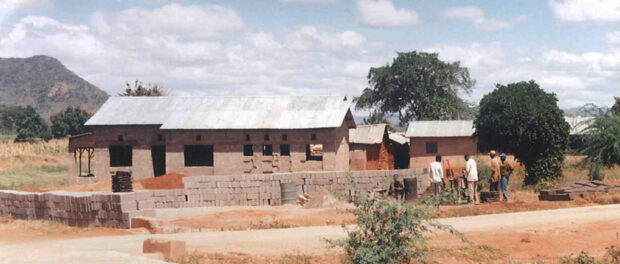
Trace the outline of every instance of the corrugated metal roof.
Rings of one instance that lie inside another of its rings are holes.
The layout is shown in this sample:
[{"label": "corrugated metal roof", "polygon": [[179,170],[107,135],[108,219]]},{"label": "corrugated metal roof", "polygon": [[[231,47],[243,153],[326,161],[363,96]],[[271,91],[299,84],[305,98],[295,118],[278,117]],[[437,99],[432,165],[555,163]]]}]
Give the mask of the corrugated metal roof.
[{"label": "corrugated metal roof", "polygon": [[389,139],[401,145],[409,143],[409,139],[406,137],[405,137],[403,133],[393,132],[395,133],[389,133]]},{"label": "corrugated metal roof", "polygon": [[372,125],[359,125],[355,128],[349,129],[349,142],[356,144],[379,144],[383,142],[383,138],[386,128],[386,124],[374,124]]},{"label": "corrugated metal roof", "polygon": [[343,96],[219,96],[197,97],[176,97],[172,96],[154,97],[127,97],[115,96],[109,98],[95,114],[87,121],[85,125],[161,125],[161,129],[294,129],[339,127],[349,110],[350,102]]},{"label": "corrugated metal roof", "polygon": [[416,121],[410,122],[406,134],[407,137],[457,137],[470,136],[474,133],[473,120],[439,120],[437,121]]},{"label": "corrugated metal roof", "polygon": [[568,124],[569,122],[570,128],[570,135],[583,135],[585,131],[590,123],[590,122],[594,120],[594,117],[590,117],[574,116],[576,117],[565,116],[565,119]]}]

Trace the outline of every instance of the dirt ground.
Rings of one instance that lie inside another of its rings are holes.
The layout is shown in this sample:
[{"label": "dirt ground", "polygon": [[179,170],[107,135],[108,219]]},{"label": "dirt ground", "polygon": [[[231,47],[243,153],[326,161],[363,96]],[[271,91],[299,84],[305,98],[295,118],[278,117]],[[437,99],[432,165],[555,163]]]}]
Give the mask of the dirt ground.
[{"label": "dirt ground", "polygon": [[[328,249],[323,239],[333,239],[344,238],[346,234],[341,227],[332,225],[307,227],[235,231],[219,231],[184,233],[159,235],[145,234],[138,234],[70,239],[66,237],[53,240],[8,242],[0,246],[0,258],[8,263],[33,263],[44,259],[49,263],[111,263],[157,263],[158,257],[150,255],[146,256],[141,254],[141,244],[144,239],[152,237],[187,241],[189,255],[186,258],[192,258],[199,263],[339,263],[342,256],[341,251]],[[428,263],[498,263],[543,261],[554,263],[561,257],[584,250],[593,256],[602,257],[606,247],[611,245],[620,246],[618,235],[620,231],[620,205],[607,205],[564,209],[439,219],[440,223],[451,225],[464,233],[467,238],[475,243],[471,246],[462,243],[448,234],[438,233],[431,239]],[[27,252],[38,252],[31,255]]]}]

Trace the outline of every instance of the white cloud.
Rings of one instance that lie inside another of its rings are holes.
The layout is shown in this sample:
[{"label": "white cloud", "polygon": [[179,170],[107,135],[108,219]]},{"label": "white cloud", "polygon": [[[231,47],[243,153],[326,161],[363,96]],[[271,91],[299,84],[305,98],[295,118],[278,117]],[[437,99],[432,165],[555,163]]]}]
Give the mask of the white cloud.
[{"label": "white cloud", "polygon": [[[73,24],[42,16],[25,17],[7,26],[7,34],[0,37],[0,57],[25,57],[40,54],[56,57],[77,74],[112,94],[117,93],[126,81],[141,80],[162,85],[172,94],[273,94],[277,93],[302,94],[336,94],[357,95],[366,85],[367,66],[379,64],[375,56],[366,54],[360,56],[368,43],[362,34],[352,31],[336,31],[311,25],[302,26],[291,31],[271,32],[255,31],[246,26],[232,9],[212,5],[190,6],[172,4],[152,9],[134,8],[113,13],[94,12],[90,17],[89,24]],[[142,22],[149,21],[148,25],[138,25],[137,19]],[[189,26],[187,20],[201,26]]]},{"label": "white cloud", "polygon": [[321,32],[314,26],[303,26],[295,32],[293,36],[289,38],[288,42],[293,49],[304,50],[330,50],[353,49],[359,48],[364,45],[366,40],[364,36],[356,32],[350,31],[346,31],[336,34],[332,34]]},{"label": "white cloud", "polygon": [[607,33],[603,39],[606,42],[612,44],[620,44],[620,31],[614,31],[616,32],[611,32]]},{"label": "white cloud", "polygon": [[338,0],[280,0],[280,2],[285,3],[332,3],[340,1]]},{"label": "white cloud", "polygon": [[525,21],[525,16],[519,16],[514,18],[508,19],[501,18],[495,17],[491,18],[487,18],[483,10],[477,7],[471,6],[460,6],[454,7],[445,10],[440,13],[440,17],[443,19],[452,19],[470,23],[473,25],[476,30],[485,31],[491,31],[504,29],[509,28],[513,26],[518,23]]},{"label": "white cloud", "polygon": [[620,21],[620,1],[616,0],[549,0],[549,4],[555,16],[559,21],[568,22],[582,22],[586,21],[601,22],[616,22]]},{"label": "white cloud", "polygon": [[398,27],[418,23],[419,20],[418,15],[415,11],[404,9],[397,9],[390,0],[359,0],[357,3],[358,16],[361,24],[373,27]]}]

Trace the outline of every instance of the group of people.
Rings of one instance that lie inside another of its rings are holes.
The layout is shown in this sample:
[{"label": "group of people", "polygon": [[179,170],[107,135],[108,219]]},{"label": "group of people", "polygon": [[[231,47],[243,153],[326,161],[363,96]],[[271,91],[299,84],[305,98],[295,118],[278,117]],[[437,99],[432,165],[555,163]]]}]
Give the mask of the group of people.
[{"label": "group of people", "polygon": [[[490,191],[495,191],[502,190],[502,196],[504,201],[508,201],[508,184],[510,176],[513,171],[513,167],[510,163],[506,161],[506,153],[501,153],[498,160],[496,151],[492,150],[489,152],[490,160],[489,167],[491,168],[490,187]],[[429,169],[429,179],[434,195],[440,195],[445,185],[445,178],[449,179],[451,188],[461,188],[455,183],[459,180],[455,178],[451,169],[445,170],[442,165],[442,159],[441,155],[437,155],[434,162],[431,163]],[[472,203],[478,203],[477,193],[478,191],[478,170],[476,161],[467,154],[463,156],[467,164],[463,170],[463,182],[466,181],[468,202]]]}]

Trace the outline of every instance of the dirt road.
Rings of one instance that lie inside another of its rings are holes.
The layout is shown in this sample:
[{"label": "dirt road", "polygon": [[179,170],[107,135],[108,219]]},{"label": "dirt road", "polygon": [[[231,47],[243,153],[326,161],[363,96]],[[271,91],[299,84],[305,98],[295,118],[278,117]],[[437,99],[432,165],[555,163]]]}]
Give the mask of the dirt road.
[{"label": "dirt road", "polygon": [[[297,252],[320,254],[327,252],[323,238],[333,239],[345,237],[345,233],[340,226],[316,226],[285,229],[189,233],[157,235],[134,235],[46,241],[21,244],[0,245],[0,263],[161,263],[141,256],[142,241],[147,238],[156,237],[186,241],[189,249],[197,249],[203,252],[232,252],[268,255],[293,254]],[[620,205],[606,205],[589,207],[478,216],[440,219],[440,223],[449,224],[467,235],[470,233],[479,236],[486,233],[500,234],[563,228],[588,224],[605,222],[613,230],[620,231]],[[555,241],[559,245],[564,241]]]}]

